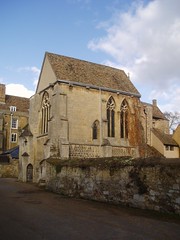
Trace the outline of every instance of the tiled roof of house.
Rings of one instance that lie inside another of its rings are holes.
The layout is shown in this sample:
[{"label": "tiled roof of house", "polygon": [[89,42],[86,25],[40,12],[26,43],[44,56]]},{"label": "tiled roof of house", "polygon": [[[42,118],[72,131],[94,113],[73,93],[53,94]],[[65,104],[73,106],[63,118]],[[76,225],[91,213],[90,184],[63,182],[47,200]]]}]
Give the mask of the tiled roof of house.
[{"label": "tiled roof of house", "polygon": [[165,145],[178,146],[178,145],[174,139],[173,139],[171,134],[166,134],[162,131],[156,128],[155,128],[153,129],[152,130],[152,131],[159,140]]},{"label": "tiled roof of house", "polygon": [[10,106],[16,106],[16,111],[27,112],[28,112],[29,106],[29,98],[20,97],[8,95],[5,95],[5,103],[0,103],[0,109],[7,110],[9,110]]},{"label": "tiled roof of house", "polygon": [[162,119],[167,120],[167,118],[165,116],[157,106],[152,105],[153,109],[153,118],[158,119]]},{"label": "tiled roof of house", "polygon": [[56,76],[57,80],[65,80],[70,81],[87,84],[99,87],[102,87],[121,91],[134,94],[140,97],[140,93],[138,91],[127,76],[123,70],[121,70],[107,66],[102,65],[90,62],[69,57],[59,55],[51,53],[46,53],[46,56],[48,59]]},{"label": "tiled roof of house", "polygon": [[165,116],[161,111],[157,105],[144,102],[140,102],[145,106],[151,106],[152,108],[152,117],[155,119],[159,119],[168,120]]}]

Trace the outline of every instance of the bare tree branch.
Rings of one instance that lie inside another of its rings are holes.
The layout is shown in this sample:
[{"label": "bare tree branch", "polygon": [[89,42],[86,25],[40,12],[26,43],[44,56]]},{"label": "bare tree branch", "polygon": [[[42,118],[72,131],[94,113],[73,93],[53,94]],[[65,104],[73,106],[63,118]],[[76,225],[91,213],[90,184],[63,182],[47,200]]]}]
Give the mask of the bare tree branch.
[{"label": "bare tree branch", "polygon": [[169,120],[169,127],[171,131],[172,129],[172,131],[176,129],[174,128],[176,128],[179,123],[180,125],[180,112],[166,112],[168,111],[164,112],[165,117]]}]

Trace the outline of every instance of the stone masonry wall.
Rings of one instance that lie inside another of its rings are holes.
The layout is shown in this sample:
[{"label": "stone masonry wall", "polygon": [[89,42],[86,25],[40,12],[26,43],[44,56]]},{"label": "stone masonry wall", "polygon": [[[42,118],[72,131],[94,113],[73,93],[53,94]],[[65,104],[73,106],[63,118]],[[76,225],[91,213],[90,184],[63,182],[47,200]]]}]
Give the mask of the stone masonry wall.
[{"label": "stone masonry wall", "polygon": [[13,160],[9,163],[1,163],[0,166],[0,177],[9,178],[17,178],[18,176],[18,170],[19,164],[18,160]]},{"label": "stone masonry wall", "polygon": [[71,144],[69,150],[70,159],[71,158],[92,158],[99,157],[100,155],[99,150],[99,146],[94,146],[88,145],[90,146],[76,144],[75,146],[75,144]]},{"label": "stone masonry wall", "polygon": [[125,158],[103,159],[73,160],[57,161],[49,161],[47,172],[50,174],[47,180],[47,188],[55,192],[72,197],[76,197],[117,204],[122,204],[128,206],[137,207],[143,209],[150,209],[163,212],[168,212],[180,214],[180,159],[172,159],[168,160],[164,159],[139,159],[133,160],[123,157]]}]

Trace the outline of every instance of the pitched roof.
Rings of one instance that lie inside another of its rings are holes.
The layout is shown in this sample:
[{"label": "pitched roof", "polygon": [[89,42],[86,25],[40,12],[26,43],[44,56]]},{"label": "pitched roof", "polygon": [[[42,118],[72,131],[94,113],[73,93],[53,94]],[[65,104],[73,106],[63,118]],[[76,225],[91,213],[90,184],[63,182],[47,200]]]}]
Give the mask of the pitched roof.
[{"label": "pitched roof", "polygon": [[29,124],[27,124],[22,130],[22,132],[19,137],[22,137],[33,136],[33,135],[30,130]]},{"label": "pitched roof", "polygon": [[165,145],[178,146],[178,145],[174,139],[173,139],[171,134],[166,134],[162,131],[160,129],[154,128],[153,127],[152,131],[161,142]]},{"label": "pitched roof", "polygon": [[7,110],[9,110],[9,107],[12,106],[16,106],[16,111],[27,112],[28,112],[29,106],[29,98],[20,97],[16,96],[9,95],[5,95],[5,104],[0,103],[0,109]]},{"label": "pitched roof", "polygon": [[26,152],[25,152],[20,156],[27,157],[30,155]]},{"label": "pitched roof", "polygon": [[129,79],[123,70],[118,69],[90,62],[73,58],[55,54],[46,52],[46,55],[51,65],[57,79],[58,80],[65,80],[74,82],[87,84],[99,87],[102,87],[110,89],[119,90],[126,93],[133,94],[140,97],[140,93],[138,91]]},{"label": "pitched roof", "polygon": [[153,110],[153,118],[158,119],[168,120],[167,119],[165,116],[157,106],[153,105],[152,104]]},{"label": "pitched roof", "polygon": [[157,105],[144,102],[140,102],[145,106],[151,106],[152,108],[152,117],[155,119],[159,119],[168,120],[165,116],[161,111]]}]

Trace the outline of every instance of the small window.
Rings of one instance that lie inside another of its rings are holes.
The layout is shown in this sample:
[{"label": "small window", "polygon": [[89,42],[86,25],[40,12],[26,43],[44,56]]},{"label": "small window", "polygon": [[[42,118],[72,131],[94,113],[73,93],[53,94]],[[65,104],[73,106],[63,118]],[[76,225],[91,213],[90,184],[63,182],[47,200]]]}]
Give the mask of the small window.
[{"label": "small window", "polygon": [[97,120],[93,123],[92,130],[92,134],[93,140],[98,139],[99,127],[99,121]]},{"label": "small window", "polygon": [[174,146],[170,146],[170,151],[174,151]]},{"label": "small window", "polygon": [[14,118],[12,118],[12,122],[11,127],[13,129],[17,129],[18,127],[18,119]]},{"label": "small window", "polygon": [[97,139],[97,127],[94,123],[93,130],[93,139]]},{"label": "small window", "polygon": [[167,152],[169,150],[169,146],[166,145],[165,148]]},{"label": "small window", "polygon": [[16,106],[10,106],[10,112],[15,112],[16,110]]},{"label": "small window", "polygon": [[11,142],[17,142],[17,133],[12,133],[11,136]]}]

